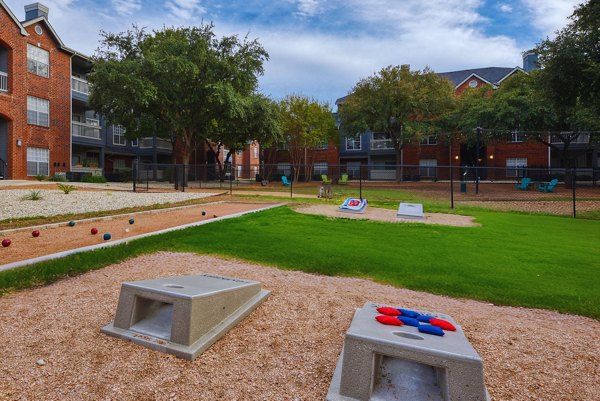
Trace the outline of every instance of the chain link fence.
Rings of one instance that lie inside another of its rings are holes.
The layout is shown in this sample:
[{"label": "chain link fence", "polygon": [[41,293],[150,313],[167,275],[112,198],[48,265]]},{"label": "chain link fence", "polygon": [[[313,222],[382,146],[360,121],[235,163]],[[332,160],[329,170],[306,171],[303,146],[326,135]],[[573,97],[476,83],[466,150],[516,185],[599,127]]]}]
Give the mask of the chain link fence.
[{"label": "chain link fence", "polygon": [[262,165],[192,165],[170,164],[142,164],[135,166],[132,172],[134,191],[182,191],[219,190],[233,194],[288,195],[292,197],[363,197],[392,202],[406,201],[407,196],[446,204],[452,208],[458,205],[468,205],[494,209],[553,214],[587,218],[600,218],[600,169],[531,168],[519,166],[509,168],[487,167],[412,165],[366,165],[354,166],[317,163],[295,167],[288,163]]}]

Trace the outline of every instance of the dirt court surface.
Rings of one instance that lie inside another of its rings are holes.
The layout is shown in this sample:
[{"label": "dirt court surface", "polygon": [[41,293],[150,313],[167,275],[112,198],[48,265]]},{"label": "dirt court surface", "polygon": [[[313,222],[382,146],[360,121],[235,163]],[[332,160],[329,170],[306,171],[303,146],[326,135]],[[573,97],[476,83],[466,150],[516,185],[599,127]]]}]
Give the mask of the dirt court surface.
[{"label": "dirt court surface", "polygon": [[[218,203],[209,203],[195,206],[158,210],[136,214],[130,214],[77,222],[75,226],[71,227],[64,223],[58,225],[40,226],[34,228],[40,231],[40,236],[35,239],[32,235],[33,228],[0,231],[0,238],[8,238],[13,242],[8,248],[0,247],[0,265],[86,246],[109,242],[103,240],[103,234],[107,232],[111,234],[113,240],[122,239],[181,225],[202,221],[246,211],[258,209],[269,205],[269,203],[225,202]],[[92,235],[90,230],[94,227],[98,229],[98,234]],[[129,224],[129,218],[134,218],[134,224]],[[207,212],[205,216],[201,216],[203,211]]]},{"label": "dirt court surface", "polygon": [[302,213],[324,215],[331,217],[341,218],[362,219],[376,220],[381,221],[403,223],[414,223],[437,224],[456,226],[480,226],[474,222],[474,217],[450,214],[436,213],[424,213],[425,220],[420,220],[405,218],[397,218],[397,210],[384,209],[367,206],[365,213],[353,213],[340,211],[338,207],[330,205],[311,205],[295,208],[296,211]]},{"label": "dirt court surface", "polygon": [[[320,276],[206,256],[188,254],[158,253],[136,258],[48,286],[19,292],[0,298],[0,341],[2,345],[2,363],[0,367],[0,399],[18,400],[324,400],[342,346],[344,333],[349,326],[355,309],[368,301],[450,314],[461,326],[484,362],[486,384],[493,400],[600,400],[600,322],[593,319],[541,310],[495,306],[487,303],[438,296],[382,285],[363,279]],[[192,363],[103,334],[99,329],[114,320],[121,282],[205,272],[258,281],[272,293],[265,302]],[[42,358],[45,365],[36,364]]]}]

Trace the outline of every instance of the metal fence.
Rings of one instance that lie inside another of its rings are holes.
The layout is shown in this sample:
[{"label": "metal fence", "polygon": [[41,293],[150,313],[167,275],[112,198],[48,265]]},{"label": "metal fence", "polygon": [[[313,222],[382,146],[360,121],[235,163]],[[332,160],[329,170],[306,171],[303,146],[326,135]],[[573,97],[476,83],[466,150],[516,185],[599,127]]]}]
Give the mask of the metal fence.
[{"label": "metal fence", "polygon": [[535,168],[520,166],[505,168],[491,167],[417,165],[330,165],[319,163],[294,167],[288,163],[280,163],[276,165],[197,165],[141,164],[132,169],[134,191],[170,191],[219,190],[232,194],[255,193],[280,195],[283,191],[291,197],[335,196],[340,197],[370,197],[391,202],[400,202],[409,197],[445,204],[453,208],[458,205],[468,205],[495,209],[554,214],[594,218],[600,218],[600,169]]}]

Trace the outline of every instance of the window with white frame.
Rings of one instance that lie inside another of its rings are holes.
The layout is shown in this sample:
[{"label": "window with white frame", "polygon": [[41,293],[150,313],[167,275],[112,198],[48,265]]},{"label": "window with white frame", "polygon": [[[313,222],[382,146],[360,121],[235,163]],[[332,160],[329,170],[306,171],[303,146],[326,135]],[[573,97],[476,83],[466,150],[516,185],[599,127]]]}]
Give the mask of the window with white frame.
[{"label": "window with white frame", "polygon": [[47,100],[31,96],[27,96],[27,123],[42,126],[49,127],[49,101]]},{"label": "window with white frame", "polygon": [[435,135],[431,135],[429,136],[425,136],[420,139],[420,144],[423,145],[436,145],[437,143],[437,136]]},{"label": "window with white frame", "polygon": [[527,158],[506,158],[506,177],[523,177],[525,170],[527,166]]},{"label": "window with white frame", "polygon": [[29,44],[27,46],[27,61],[28,71],[41,76],[45,77],[49,77],[49,52],[33,45]]},{"label": "window with white frame", "polygon": [[326,162],[315,162],[313,166],[313,171],[315,175],[329,174],[328,173],[328,163]]},{"label": "window with white frame", "polygon": [[526,139],[526,137],[524,133],[516,131],[513,131],[511,134],[511,142],[516,143],[520,142],[524,142]]},{"label": "window with white frame", "polygon": [[419,175],[425,177],[436,177],[437,164],[437,160],[433,159],[423,159],[419,160]]},{"label": "window with white frame", "polygon": [[285,163],[279,162],[281,163],[277,163],[277,174],[288,176],[291,174],[291,164],[289,163]]},{"label": "window with white frame", "polygon": [[49,149],[31,147],[27,147],[27,175],[30,176],[42,175],[46,176],[49,175]]},{"label": "window with white frame", "polygon": [[258,158],[259,156],[258,146],[256,145],[254,145],[253,148],[253,156],[254,158]]},{"label": "window with white frame", "polygon": [[352,137],[346,137],[346,150],[361,150],[361,136],[362,135],[358,134]]},{"label": "window with white frame", "polygon": [[123,127],[119,125],[115,125],[114,127],[113,125],[113,144],[118,145],[122,145],[122,146],[126,145],[125,131],[124,127]]},{"label": "window with white frame", "polygon": [[138,147],[139,145],[139,140],[138,138],[131,140],[131,146],[134,147]]}]

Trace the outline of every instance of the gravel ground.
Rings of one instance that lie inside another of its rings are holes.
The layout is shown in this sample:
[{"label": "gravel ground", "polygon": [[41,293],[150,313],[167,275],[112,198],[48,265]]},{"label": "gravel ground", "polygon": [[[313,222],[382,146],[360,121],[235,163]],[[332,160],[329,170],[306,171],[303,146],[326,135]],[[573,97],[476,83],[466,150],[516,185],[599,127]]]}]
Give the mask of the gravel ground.
[{"label": "gravel ground", "polygon": [[43,199],[35,201],[22,200],[23,196],[29,194],[31,190],[10,189],[12,190],[0,190],[0,220],[33,216],[48,216],[71,213],[83,213],[96,211],[120,209],[124,208],[166,203],[171,203],[214,196],[214,193],[193,193],[189,192],[163,193],[138,193],[119,191],[91,191],[76,190],[66,195],[62,191],[45,189],[40,190]]},{"label": "gravel ground", "polygon": [[[188,254],[159,253],[133,259],[41,288],[22,291],[0,298],[0,341],[2,345],[0,371],[0,400],[321,400],[325,397],[343,342],[343,336],[350,324],[355,309],[370,301],[403,307],[447,313],[459,324],[484,361],[485,382],[493,400],[567,400],[590,401],[600,399],[600,322],[593,319],[541,310],[495,306],[487,303],[439,296],[383,285],[364,279],[321,276],[211,257]],[[203,272],[260,281],[272,293],[265,302],[192,363],[100,333],[100,328],[114,320],[121,282]]]}]

